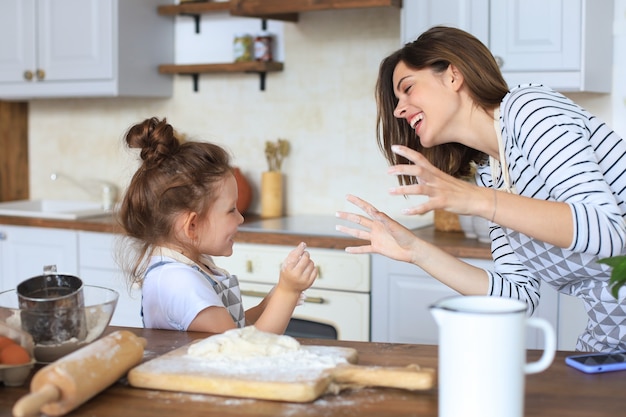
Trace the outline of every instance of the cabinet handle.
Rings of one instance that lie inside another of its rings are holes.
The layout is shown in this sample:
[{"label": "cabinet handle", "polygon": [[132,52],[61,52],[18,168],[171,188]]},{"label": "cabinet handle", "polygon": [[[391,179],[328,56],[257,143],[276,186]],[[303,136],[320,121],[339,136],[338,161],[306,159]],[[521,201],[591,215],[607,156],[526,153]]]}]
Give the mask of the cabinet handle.
[{"label": "cabinet handle", "polygon": [[[256,297],[260,298],[264,298],[268,294],[266,292],[250,290],[241,290],[241,295],[244,296]],[[306,303],[323,304],[326,302],[324,298],[320,297],[306,297],[304,301]]]},{"label": "cabinet handle", "polygon": [[2,232],[1,230],[0,232],[0,241],[3,241],[7,239],[7,237],[6,233]]},{"label": "cabinet handle", "polygon": [[45,71],[40,69],[37,69],[36,74],[38,80],[43,80],[45,77]]},{"label": "cabinet handle", "polygon": [[308,297],[304,299],[305,304],[306,303],[323,304],[327,301],[324,298],[320,297]]},{"label": "cabinet handle", "polygon": [[323,278],[321,266],[317,265],[316,267],[317,271],[317,279],[319,279]]},{"label": "cabinet handle", "polygon": [[264,298],[267,294],[267,293],[259,291],[249,290],[241,290],[241,295],[244,296],[256,297],[260,298]]},{"label": "cabinet handle", "polygon": [[253,271],[253,264],[251,260],[246,260],[246,272],[248,273],[252,273]]},{"label": "cabinet handle", "polygon": [[27,71],[24,71],[23,76],[25,80],[30,81],[33,79],[33,72],[29,70],[25,70]]},{"label": "cabinet handle", "polygon": [[494,56],[496,62],[499,68],[502,68],[504,65],[504,61],[502,57],[498,56]]}]

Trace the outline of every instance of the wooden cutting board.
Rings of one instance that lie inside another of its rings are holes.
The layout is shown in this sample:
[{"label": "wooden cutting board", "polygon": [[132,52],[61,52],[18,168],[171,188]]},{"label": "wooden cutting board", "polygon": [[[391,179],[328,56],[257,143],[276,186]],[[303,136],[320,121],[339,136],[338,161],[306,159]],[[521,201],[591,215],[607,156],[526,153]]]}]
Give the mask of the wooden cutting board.
[{"label": "wooden cutting board", "polygon": [[[189,344],[135,367],[128,374],[129,383],[135,387],[174,391],[293,402],[309,402],[328,392],[336,393],[345,387],[364,386],[380,386],[419,390],[432,388],[434,381],[434,371],[430,369],[419,370],[415,365],[407,367],[370,367],[351,365],[357,362],[358,354],[356,350],[351,348],[323,346],[301,346],[301,349],[320,357],[320,361],[330,364],[330,368],[322,369],[319,363],[297,362],[287,360],[260,358],[256,360],[247,359],[228,364],[216,363],[210,359],[194,357],[187,354]],[[346,362],[337,364],[342,358]]]}]

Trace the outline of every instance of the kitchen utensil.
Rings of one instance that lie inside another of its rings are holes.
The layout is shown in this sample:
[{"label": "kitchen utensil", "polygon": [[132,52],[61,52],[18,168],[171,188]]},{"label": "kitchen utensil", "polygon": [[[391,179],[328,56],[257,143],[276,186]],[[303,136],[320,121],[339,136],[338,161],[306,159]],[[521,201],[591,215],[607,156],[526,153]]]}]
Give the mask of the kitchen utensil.
[{"label": "kitchen utensil", "polygon": [[[128,374],[129,383],[135,387],[261,399],[291,402],[311,402],[325,393],[335,393],[346,387],[367,386],[398,388],[412,390],[426,390],[432,388],[434,379],[434,371],[430,369],[420,369],[415,365],[400,367],[359,366],[348,363],[327,369],[311,368],[294,362],[288,369],[281,368],[270,362],[266,366],[256,367],[251,372],[239,364],[227,369],[218,369],[207,365],[212,359],[193,357],[187,354],[189,344],[135,367]],[[322,346],[302,346],[301,348],[332,359],[344,358],[349,362],[357,362],[357,350],[349,348]]]},{"label": "kitchen utensil", "polygon": [[[442,300],[431,306],[430,310],[439,327],[439,416],[444,417],[473,416],[490,417],[522,417],[524,406],[524,390],[525,374],[537,373],[546,369],[553,361],[556,347],[554,330],[545,319],[526,317],[526,304],[518,300],[489,296],[454,296]],[[537,362],[526,363],[525,335],[528,326],[540,329],[544,336],[544,352]]]},{"label": "kitchen utensil", "polygon": [[73,410],[112,384],[142,360],[146,341],[130,332],[125,330],[120,330],[112,333],[44,367],[33,376],[31,383],[31,392],[17,401],[13,408],[13,416],[18,417],[34,416],[42,413],[51,416],[61,416]]},{"label": "kitchen utensil", "polygon": [[[86,332],[82,338],[73,337],[62,342],[55,343],[48,341],[34,343],[34,358],[41,363],[50,363],[69,353],[74,351],[99,338],[107,327],[115,310],[119,296],[117,291],[103,287],[84,285],[82,291],[85,306],[77,309],[80,316],[84,316]],[[0,322],[17,329],[23,329],[22,320],[25,311],[19,307],[17,290],[0,291]],[[34,321],[43,323],[55,314],[54,310],[31,310],[27,314]]]},{"label": "kitchen utensil", "polygon": [[281,217],[283,213],[283,207],[284,203],[283,198],[283,174],[279,171],[266,171],[261,174],[261,218],[274,218]]},{"label": "kitchen utensil", "polygon": [[[56,266],[44,267],[44,274],[30,278],[18,284],[17,291],[19,306],[22,310],[21,317],[22,328],[32,336],[35,343],[46,344],[54,344],[64,342],[72,338],[84,339],[86,333],[86,329],[84,312],[83,283],[80,278],[70,275],[56,274]],[[41,311],[47,312],[42,316]]]}]

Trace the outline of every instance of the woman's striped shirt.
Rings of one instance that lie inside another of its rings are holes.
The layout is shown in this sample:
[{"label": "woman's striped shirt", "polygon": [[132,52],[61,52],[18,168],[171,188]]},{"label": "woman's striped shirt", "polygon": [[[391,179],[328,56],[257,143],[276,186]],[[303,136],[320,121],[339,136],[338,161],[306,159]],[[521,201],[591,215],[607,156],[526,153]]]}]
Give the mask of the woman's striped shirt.
[{"label": "woman's striped shirt", "polygon": [[[520,195],[539,199],[566,202],[570,207],[574,221],[574,237],[570,247],[564,249],[536,240],[510,229],[493,224],[490,233],[496,271],[490,271],[490,295],[513,297],[527,302],[531,313],[539,302],[539,282],[544,281],[562,293],[582,298],[589,317],[587,329],[578,339],[577,350],[590,351],[607,351],[626,348],[626,300],[623,295],[617,301],[607,288],[611,269],[597,263],[597,259],[626,253],[626,143],[603,122],[562,95],[542,86],[526,85],[512,89],[502,101],[500,108],[500,127],[504,146],[505,162],[502,166],[509,171],[512,188]],[[494,183],[489,164],[478,166],[477,179],[480,186],[493,187]],[[496,188],[507,188],[501,175],[494,180]],[[524,216],[540,216],[544,214],[536,212]]]}]

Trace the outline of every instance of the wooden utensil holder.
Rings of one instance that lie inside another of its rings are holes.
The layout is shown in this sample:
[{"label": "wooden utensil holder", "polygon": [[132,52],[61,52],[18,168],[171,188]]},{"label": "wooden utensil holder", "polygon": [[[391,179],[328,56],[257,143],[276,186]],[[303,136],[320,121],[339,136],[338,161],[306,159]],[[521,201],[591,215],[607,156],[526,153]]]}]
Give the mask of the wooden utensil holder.
[{"label": "wooden utensil holder", "polygon": [[266,218],[281,217],[283,214],[283,174],[279,171],[268,171],[262,173],[261,184],[261,217]]}]

